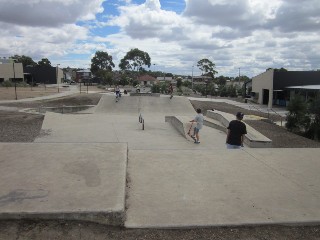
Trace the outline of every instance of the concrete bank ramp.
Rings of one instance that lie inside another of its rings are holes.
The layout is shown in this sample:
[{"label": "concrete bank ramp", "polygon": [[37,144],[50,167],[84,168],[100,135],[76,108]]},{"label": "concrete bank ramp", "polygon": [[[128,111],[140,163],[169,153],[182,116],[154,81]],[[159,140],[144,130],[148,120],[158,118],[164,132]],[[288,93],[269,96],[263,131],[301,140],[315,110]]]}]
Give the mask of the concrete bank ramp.
[{"label": "concrete bank ramp", "polygon": [[118,226],[123,224],[125,205],[125,193],[127,158],[127,144],[88,143],[84,144],[75,143],[0,143],[0,160],[1,164],[0,171],[0,219],[50,219],[83,220]]},{"label": "concrete bank ramp", "polygon": [[193,142],[195,140],[191,138],[190,135],[193,135],[195,124],[194,122],[193,124],[189,121],[193,119],[192,117],[182,116],[166,116],[165,119],[165,121],[171,123],[178,132],[184,137],[188,140]]},{"label": "concrete bank ramp", "polygon": [[118,102],[115,102],[115,97],[108,95],[103,95],[97,106],[95,113],[114,114],[133,114],[137,116],[141,113],[147,115],[163,115],[161,116],[170,115],[178,115],[193,114],[196,112],[188,99],[184,97],[180,97],[176,96],[171,99],[167,96],[156,97],[152,96],[122,96]]},{"label": "concrete bank ramp", "polygon": [[[216,110],[213,111],[209,110],[206,115],[207,117],[205,123],[205,124],[216,128],[220,130],[225,129],[225,132],[228,126],[230,121],[235,120],[235,116],[232,114],[227,113]],[[246,145],[252,148],[268,148],[272,147],[272,140],[271,140],[250,126],[250,125],[246,124],[247,132],[245,136],[245,140],[244,141]],[[214,120],[212,122],[210,118]],[[214,122],[217,121],[219,122]]]}]

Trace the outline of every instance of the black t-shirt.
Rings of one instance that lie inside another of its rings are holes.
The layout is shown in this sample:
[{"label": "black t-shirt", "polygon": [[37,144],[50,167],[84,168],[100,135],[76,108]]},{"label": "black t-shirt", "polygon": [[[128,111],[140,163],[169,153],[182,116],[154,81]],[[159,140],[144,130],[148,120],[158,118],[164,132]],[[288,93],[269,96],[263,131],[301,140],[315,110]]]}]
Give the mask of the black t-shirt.
[{"label": "black t-shirt", "polygon": [[231,145],[235,145],[240,146],[241,144],[241,137],[243,134],[247,134],[246,127],[246,125],[242,122],[238,120],[232,120],[229,124],[228,128],[230,130],[230,134],[228,140],[227,138],[227,143]]}]

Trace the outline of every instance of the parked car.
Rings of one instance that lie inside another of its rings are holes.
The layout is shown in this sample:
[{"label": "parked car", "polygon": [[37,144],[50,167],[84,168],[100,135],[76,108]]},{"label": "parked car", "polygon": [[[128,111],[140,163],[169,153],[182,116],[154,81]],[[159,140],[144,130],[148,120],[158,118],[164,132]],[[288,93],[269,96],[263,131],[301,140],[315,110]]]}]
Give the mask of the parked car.
[{"label": "parked car", "polygon": [[137,85],[133,87],[131,91],[131,92],[142,93],[147,93],[151,92],[151,88],[150,87],[140,86],[142,85]]}]

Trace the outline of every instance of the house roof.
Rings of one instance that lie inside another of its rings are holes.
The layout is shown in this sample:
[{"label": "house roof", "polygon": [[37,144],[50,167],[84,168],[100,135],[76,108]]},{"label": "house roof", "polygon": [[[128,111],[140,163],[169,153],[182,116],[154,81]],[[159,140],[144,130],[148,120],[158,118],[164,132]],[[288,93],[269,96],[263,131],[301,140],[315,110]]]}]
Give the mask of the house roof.
[{"label": "house roof", "polygon": [[78,73],[88,73],[92,72],[88,69],[83,69],[85,70],[80,70],[76,72]]},{"label": "house roof", "polygon": [[174,79],[171,77],[157,77],[157,80],[162,81],[167,80],[165,81],[170,81]]},{"label": "house roof", "polygon": [[156,81],[156,77],[155,79],[154,77],[147,74],[140,76],[136,79],[139,81]]}]

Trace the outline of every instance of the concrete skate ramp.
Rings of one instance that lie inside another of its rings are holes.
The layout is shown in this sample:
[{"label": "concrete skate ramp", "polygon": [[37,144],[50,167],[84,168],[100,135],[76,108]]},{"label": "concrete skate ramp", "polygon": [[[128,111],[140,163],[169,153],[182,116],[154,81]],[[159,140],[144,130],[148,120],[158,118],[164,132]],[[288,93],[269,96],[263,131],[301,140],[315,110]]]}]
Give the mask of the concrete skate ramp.
[{"label": "concrete skate ramp", "polygon": [[95,113],[106,113],[111,115],[130,114],[136,114],[138,117],[139,113],[146,115],[187,115],[194,114],[195,111],[190,102],[187,98],[183,97],[174,97],[171,99],[167,96],[160,97],[144,96],[124,96],[117,102],[115,102],[115,97],[108,95],[104,95],[101,99],[96,109]]},{"label": "concrete skate ramp", "polygon": [[1,164],[0,173],[0,219],[55,219],[92,221],[112,225],[122,225],[125,207],[125,193],[127,158],[127,144],[115,143],[31,143],[0,143],[0,160]]}]

